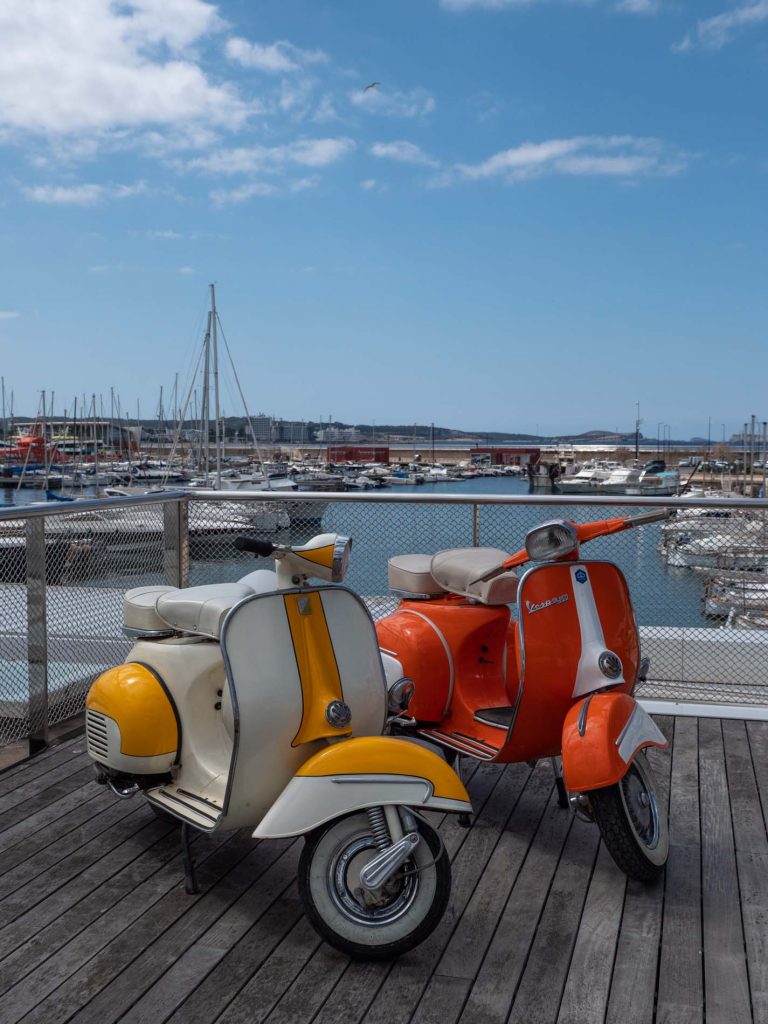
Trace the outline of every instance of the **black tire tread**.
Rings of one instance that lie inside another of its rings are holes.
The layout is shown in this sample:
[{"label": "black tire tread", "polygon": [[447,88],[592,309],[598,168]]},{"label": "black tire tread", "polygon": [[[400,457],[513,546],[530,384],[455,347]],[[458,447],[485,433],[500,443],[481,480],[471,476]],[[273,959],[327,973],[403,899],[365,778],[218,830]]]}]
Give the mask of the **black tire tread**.
[{"label": "black tire tread", "polygon": [[620,783],[589,792],[592,809],[604,843],[615,863],[629,878],[644,882],[654,881],[662,872],[665,865],[655,865],[645,857],[627,819],[620,791]]},{"label": "black tire tread", "polygon": [[298,887],[304,910],[309,922],[325,941],[348,955],[361,960],[377,961],[392,959],[415,947],[427,938],[438,924],[446,909],[451,892],[451,865],[444,847],[430,826],[424,826],[420,824],[419,828],[435,859],[436,881],[436,892],[428,914],[412,932],[397,941],[373,947],[351,941],[339,935],[328,926],[317,910],[311,895],[309,880],[311,864],[315,848],[325,832],[323,827],[308,836],[301,854],[298,872]]}]

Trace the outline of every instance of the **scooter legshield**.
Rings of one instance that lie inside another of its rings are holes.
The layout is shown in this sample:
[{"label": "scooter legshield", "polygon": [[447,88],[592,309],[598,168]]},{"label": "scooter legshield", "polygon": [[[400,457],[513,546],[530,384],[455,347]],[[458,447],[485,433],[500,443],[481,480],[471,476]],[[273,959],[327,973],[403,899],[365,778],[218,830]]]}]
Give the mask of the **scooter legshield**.
[{"label": "scooter legshield", "polygon": [[570,792],[587,792],[615,784],[621,779],[640,750],[648,746],[667,747],[667,740],[647,713],[633,698],[622,692],[609,692],[590,695],[571,709],[564,722],[562,744],[563,774],[566,787]]}]

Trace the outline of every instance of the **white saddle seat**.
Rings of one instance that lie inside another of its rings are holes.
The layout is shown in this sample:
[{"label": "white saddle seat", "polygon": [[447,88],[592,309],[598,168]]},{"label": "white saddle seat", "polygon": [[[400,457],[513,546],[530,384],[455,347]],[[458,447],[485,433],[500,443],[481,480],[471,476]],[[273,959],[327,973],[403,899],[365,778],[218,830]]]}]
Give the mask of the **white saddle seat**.
[{"label": "white saddle seat", "polygon": [[467,597],[486,605],[512,604],[517,598],[518,578],[513,571],[504,572],[487,581],[475,582],[478,578],[501,566],[510,555],[499,548],[473,548],[451,549],[434,554],[430,562],[430,573],[433,578],[444,590]]},{"label": "white saddle seat", "polygon": [[399,555],[388,560],[388,579],[389,587],[396,592],[415,597],[427,597],[440,595],[445,593],[445,589],[435,580],[430,571],[431,556],[420,554]]},{"label": "white saddle seat", "polygon": [[139,635],[150,635],[156,633],[166,633],[170,630],[168,623],[159,616],[156,609],[156,604],[159,597],[173,592],[178,588],[157,585],[134,588],[125,593],[123,599],[123,625],[127,633]]},{"label": "white saddle seat", "polygon": [[158,616],[169,626],[175,630],[199,634],[216,639],[220,637],[223,622],[229,610],[245,598],[254,594],[254,588],[240,583],[228,583],[179,589],[173,589],[157,598],[156,609]]}]

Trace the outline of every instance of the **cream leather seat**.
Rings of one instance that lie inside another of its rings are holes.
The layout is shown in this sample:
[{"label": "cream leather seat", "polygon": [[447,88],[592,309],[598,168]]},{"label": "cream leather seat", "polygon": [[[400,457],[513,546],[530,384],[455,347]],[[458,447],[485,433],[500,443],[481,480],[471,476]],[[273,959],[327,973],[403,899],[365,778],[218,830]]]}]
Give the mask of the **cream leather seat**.
[{"label": "cream leather seat", "polygon": [[487,605],[512,604],[517,598],[518,578],[513,571],[504,572],[486,581],[477,582],[478,578],[501,566],[510,555],[499,548],[473,548],[451,549],[435,554],[430,561],[430,574],[444,590],[467,597]]},{"label": "cream leather seat", "polygon": [[402,594],[417,598],[426,598],[440,595],[445,593],[445,589],[435,580],[430,571],[431,556],[422,554],[408,554],[390,558],[388,562],[388,581],[390,589]]}]

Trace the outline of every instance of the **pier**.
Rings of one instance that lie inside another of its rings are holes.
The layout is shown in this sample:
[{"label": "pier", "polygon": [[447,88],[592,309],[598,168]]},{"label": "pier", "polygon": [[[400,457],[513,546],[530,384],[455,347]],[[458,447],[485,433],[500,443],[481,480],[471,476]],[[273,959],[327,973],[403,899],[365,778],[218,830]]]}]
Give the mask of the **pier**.
[{"label": "pier", "polygon": [[656,719],[671,743],[668,751],[652,752],[654,770],[669,796],[671,853],[664,877],[650,886],[627,881],[601,846],[597,829],[558,807],[550,764],[463,767],[475,809],[471,829],[434,818],[452,860],[453,882],[450,909],[426,943],[395,962],[356,963],[322,943],[303,917],[294,884],[300,841],[256,842],[245,833],[199,837],[194,843],[201,893],[185,894],[177,828],[156,818],[142,798],[119,800],[96,783],[80,736],[0,774],[0,1012],[3,1024],[140,1024],[254,1024],[260,1022],[295,1024],[505,1024],[597,1024],[765,1021],[768,1008],[766,941],[768,838],[761,809],[768,800],[768,723],[663,716]]},{"label": "pier", "polygon": [[[500,766],[463,761],[460,767],[475,809],[468,829],[452,817],[432,816],[452,861],[453,881],[449,910],[429,940],[396,962],[355,962],[322,943],[303,915],[294,880],[302,840],[256,842],[246,831],[198,836],[192,841],[201,893],[185,893],[179,831],[171,822],[157,818],[140,795],[124,801],[96,783],[78,718],[91,678],[126,655],[129,644],[120,634],[122,590],[146,582],[181,584],[234,579],[253,568],[251,560],[221,560],[219,544],[191,558],[187,504],[198,503],[197,514],[216,517],[216,506],[234,497],[208,493],[113,499],[128,520],[154,514],[158,524],[132,574],[99,577],[78,561],[64,582],[48,583],[45,544],[49,516],[64,522],[69,510],[40,508],[7,514],[25,518],[26,576],[3,586],[0,631],[0,1016],[1,1024],[253,1024],[411,1024],[679,1024],[748,1024],[768,1020],[768,960],[766,953],[768,838],[763,810],[768,798],[768,638],[765,633],[675,624],[687,570],[664,571],[654,525],[630,548],[614,540],[601,555],[623,561],[642,610],[641,641],[651,656],[652,672],[637,691],[670,743],[649,755],[669,809],[671,848],[665,874],[651,886],[627,881],[606,853],[596,826],[559,807],[550,762]],[[500,542],[551,516],[552,497],[418,495],[329,495],[323,529],[347,528],[356,537],[351,582],[377,617],[394,607],[385,585],[386,552]],[[582,521],[612,514],[607,499],[568,500],[570,514]],[[642,500],[621,498],[622,505],[644,505]],[[692,500],[670,499],[681,509]]]}]

